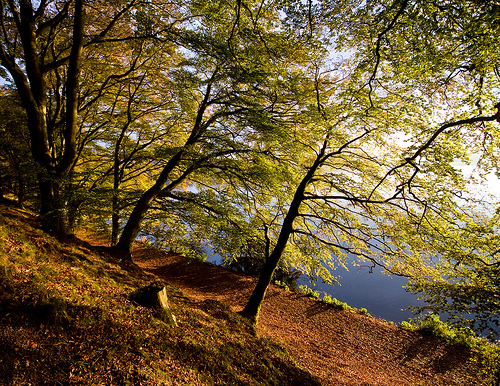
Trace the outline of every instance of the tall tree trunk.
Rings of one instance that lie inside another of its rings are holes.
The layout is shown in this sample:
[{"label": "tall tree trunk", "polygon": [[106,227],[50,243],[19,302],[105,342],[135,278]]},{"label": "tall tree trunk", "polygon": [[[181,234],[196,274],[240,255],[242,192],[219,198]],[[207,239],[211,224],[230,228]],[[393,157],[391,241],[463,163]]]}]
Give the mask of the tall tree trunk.
[{"label": "tall tree trunk", "polygon": [[117,244],[119,233],[119,222],[120,218],[119,201],[118,193],[115,191],[112,198],[112,223],[111,244],[113,246]]},{"label": "tall tree trunk", "polygon": [[267,257],[256,286],[245,307],[240,313],[242,315],[250,320],[253,324],[257,324],[258,316],[268,288],[271,282],[273,274],[277,266],[287,244],[290,236],[293,231],[293,223],[299,212],[299,208],[302,200],[296,193],[283,224],[277,242],[271,254]]},{"label": "tall tree trunk", "polygon": [[18,171],[17,184],[18,182],[17,198],[19,207],[22,208],[24,207],[24,202],[26,191],[26,184],[22,175],[20,171]]},{"label": "tall tree trunk", "polygon": [[40,195],[40,214],[43,228],[48,231],[54,232],[65,236],[70,234],[69,224],[67,215],[67,211],[65,203],[63,190],[60,184],[49,178],[41,172],[38,176]]},{"label": "tall tree trunk", "polygon": [[119,194],[118,190],[123,176],[123,170],[124,164],[121,168],[120,156],[119,158],[121,145],[125,136],[126,131],[129,126],[131,121],[130,108],[130,102],[129,100],[128,109],[128,122],[123,126],[119,137],[116,142],[114,152],[113,180],[112,212],[112,226],[111,245],[113,246],[117,244],[119,233],[119,216],[120,212],[119,207]]},{"label": "tall tree trunk", "polygon": [[271,282],[274,272],[280,259],[281,255],[273,252],[266,260],[259,277],[257,284],[244,309],[239,313],[243,316],[250,320],[252,324],[256,325],[261,306],[266,295],[268,287]]},{"label": "tall tree trunk", "polygon": [[283,222],[279,236],[272,252],[267,259],[262,270],[257,284],[245,307],[240,313],[251,321],[255,325],[257,324],[259,312],[267,291],[272,279],[273,274],[276,268],[288,242],[289,238],[293,231],[293,222],[299,214],[299,209],[305,198],[304,194],[308,185],[313,178],[316,172],[321,166],[327,157],[324,156],[327,146],[327,141],[325,141],[315,161],[299,184],[296,190],[288,211]]}]

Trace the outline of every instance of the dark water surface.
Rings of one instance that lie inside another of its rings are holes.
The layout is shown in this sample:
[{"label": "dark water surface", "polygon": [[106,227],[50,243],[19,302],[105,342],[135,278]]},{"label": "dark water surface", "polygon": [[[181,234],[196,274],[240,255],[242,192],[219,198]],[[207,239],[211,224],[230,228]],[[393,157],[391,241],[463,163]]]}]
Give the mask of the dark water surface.
[{"label": "dark water surface", "polygon": [[[332,285],[319,282],[309,283],[307,275],[298,280],[297,285],[305,285],[320,293],[320,299],[326,295],[348,304],[349,306],[357,308],[365,308],[372,316],[397,323],[407,320],[415,316],[410,310],[401,310],[411,306],[424,305],[424,302],[417,299],[417,296],[405,291],[403,286],[407,284],[407,279],[402,277],[384,275],[380,267],[371,268],[367,266],[361,266],[359,267],[351,266],[348,271],[343,268],[338,268],[331,273],[338,278],[340,285]],[[216,255],[212,255],[206,261],[215,264],[221,264],[221,258]]]},{"label": "dark water surface", "polygon": [[407,284],[407,279],[402,277],[383,274],[380,267],[371,267],[365,266],[354,266],[348,267],[349,271],[343,268],[338,268],[331,273],[338,278],[340,285],[332,285],[319,282],[313,283],[309,283],[303,279],[299,280],[300,284],[306,284],[307,286],[320,293],[320,298],[327,295],[340,301],[345,302],[351,307],[360,308],[366,308],[369,313],[375,317],[398,323],[413,318],[414,314],[409,310],[403,310],[411,306],[421,306],[425,304],[422,300],[418,300],[417,296],[405,291],[403,286]]}]

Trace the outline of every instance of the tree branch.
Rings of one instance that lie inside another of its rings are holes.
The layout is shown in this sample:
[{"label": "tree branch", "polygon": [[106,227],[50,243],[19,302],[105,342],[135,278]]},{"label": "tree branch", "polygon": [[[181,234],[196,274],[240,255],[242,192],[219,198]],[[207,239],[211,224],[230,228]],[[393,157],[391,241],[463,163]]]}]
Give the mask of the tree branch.
[{"label": "tree branch", "polygon": [[368,95],[370,103],[370,108],[373,108],[374,106],[372,99],[373,88],[372,83],[375,80],[379,65],[380,65],[381,55],[380,56],[381,43],[383,36],[389,32],[393,28],[396,23],[398,19],[403,13],[408,4],[408,0],[403,0],[400,7],[398,11],[389,24],[383,31],[378,34],[376,44],[375,53],[376,57],[376,61],[374,69],[372,74],[368,82],[369,88],[369,93]]},{"label": "tree branch", "polygon": [[376,191],[386,179],[396,171],[410,164],[415,169],[415,172],[412,177],[413,179],[415,175],[420,170],[414,161],[426,150],[431,147],[432,144],[437,138],[441,134],[446,130],[452,127],[467,125],[471,125],[480,122],[489,122],[496,121],[500,123],[500,102],[493,106],[498,110],[494,115],[486,117],[478,117],[460,120],[442,125],[423,145],[419,147],[411,157],[405,158],[405,161],[394,167],[386,173],[386,174],[373,189],[368,199],[370,199]]},{"label": "tree branch", "polygon": [[83,12],[83,0],[75,0],[75,11],[73,31],[72,49],[71,49],[66,82],[66,126],[64,132],[64,154],[62,160],[58,166],[60,170],[67,170],[72,164],[77,154],[76,143],[77,124],[78,114],[78,81],[80,70],[80,64],[83,48]]}]

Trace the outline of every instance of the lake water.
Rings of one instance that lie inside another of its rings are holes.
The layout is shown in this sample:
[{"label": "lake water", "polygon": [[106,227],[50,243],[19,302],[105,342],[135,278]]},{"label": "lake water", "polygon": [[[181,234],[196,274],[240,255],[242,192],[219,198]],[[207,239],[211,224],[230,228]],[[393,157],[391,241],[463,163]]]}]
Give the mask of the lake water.
[{"label": "lake water", "polygon": [[403,288],[407,283],[407,278],[396,276],[390,276],[382,273],[382,269],[377,266],[373,268],[366,266],[351,266],[348,271],[343,268],[338,268],[334,271],[334,275],[338,277],[339,285],[332,285],[320,282],[310,283],[303,279],[299,279],[299,284],[306,284],[314,290],[319,292],[321,298],[327,295],[340,301],[346,302],[349,306],[357,308],[366,308],[369,313],[375,317],[398,323],[408,320],[415,317],[414,313],[407,309],[410,306],[421,306],[425,304],[422,300],[418,300],[417,296],[408,292]]},{"label": "lake water", "polygon": [[[306,276],[297,281],[297,286],[306,284],[307,286],[320,293],[320,299],[327,295],[333,298],[337,298],[339,301],[346,302],[349,306],[357,308],[365,308],[372,316],[397,323],[407,320],[415,316],[412,312],[405,309],[412,305],[416,306],[421,305],[425,305],[423,301],[417,299],[417,296],[405,291],[403,286],[407,284],[407,279],[396,276],[390,276],[383,274],[380,267],[375,267],[371,270],[369,266],[363,266],[359,267],[349,267],[349,271],[342,268],[336,269],[333,273],[338,279],[340,285],[331,285],[319,282],[309,283]],[[212,255],[206,260],[214,264],[221,264],[221,259],[216,255]]]}]

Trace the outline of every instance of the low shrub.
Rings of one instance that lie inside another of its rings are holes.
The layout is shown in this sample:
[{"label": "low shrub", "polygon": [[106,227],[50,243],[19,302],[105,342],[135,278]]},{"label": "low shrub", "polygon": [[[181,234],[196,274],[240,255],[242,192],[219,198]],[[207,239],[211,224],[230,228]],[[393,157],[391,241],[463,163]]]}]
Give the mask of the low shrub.
[{"label": "low shrub", "polygon": [[277,280],[276,281],[275,279],[274,284],[278,286],[286,291],[290,291],[290,289],[288,285],[284,282]]},{"label": "low shrub", "polygon": [[400,325],[401,328],[410,331],[415,331],[417,328],[417,326],[410,322],[406,321],[402,321]]},{"label": "low shrub", "polygon": [[348,303],[342,302],[340,301],[335,298],[331,298],[331,297],[327,295],[321,300],[324,302],[328,304],[332,305],[337,308],[339,308],[343,310],[351,310],[354,309],[347,304]]},{"label": "low shrub", "polygon": [[370,313],[369,314],[366,308],[361,308],[357,310],[358,313],[362,315],[364,315],[368,317],[372,317]]},{"label": "low shrub", "polygon": [[315,299],[319,299],[319,295],[320,296],[318,291],[314,291],[314,290],[310,288],[305,285],[301,285],[298,289],[298,292],[303,294],[307,296]]}]

